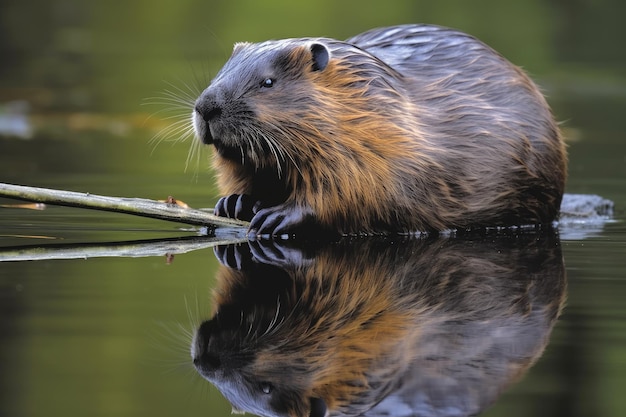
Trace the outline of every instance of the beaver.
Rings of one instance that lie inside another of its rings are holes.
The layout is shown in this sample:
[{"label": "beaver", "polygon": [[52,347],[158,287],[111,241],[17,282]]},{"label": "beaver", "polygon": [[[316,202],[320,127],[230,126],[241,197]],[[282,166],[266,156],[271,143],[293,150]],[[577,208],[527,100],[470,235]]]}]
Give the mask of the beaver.
[{"label": "beaver", "polygon": [[247,411],[258,415],[300,417],[312,416],[475,415],[493,403],[503,389],[521,377],[542,354],[565,299],[565,269],[557,236],[552,233],[467,240],[456,238],[413,239],[393,243],[369,238],[335,243],[312,249],[299,245],[301,241],[254,240],[239,246],[220,247],[215,250],[221,263],[212,300],[213,316],[198,327],[191,348],[193,362],[199,373],[217,387],[237,411]]},{"label": "beaver", "polygon": [[249,236],[290,234],[310,230],[325,230],[346,234],[364,232],[431,232],[504,226],[552,223],[558,214],[566,176],[566,154],[561,134],[544,96],[527,75],[488,46],[468,34],[440,26],[411,24],[372,30],[343,41],[326,38],[300,38],[236,44],[229,60],[195,102],[192,119],[196,135],[203,143],[215,146],[213,163],[223,197],[216,203],[216,214],[250,221]]}]

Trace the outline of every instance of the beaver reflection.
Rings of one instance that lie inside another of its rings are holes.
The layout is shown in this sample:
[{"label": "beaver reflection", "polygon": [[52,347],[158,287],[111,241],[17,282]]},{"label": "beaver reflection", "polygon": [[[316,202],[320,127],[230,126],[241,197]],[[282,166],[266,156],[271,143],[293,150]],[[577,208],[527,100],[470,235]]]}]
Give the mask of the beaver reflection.
[{"label": "beaver reflection", "polygon": [[216,248],[216,254],[222,263],[214,296],[214,316],[199,327],[191,348],[195,367],[203,377],[215,384],[236,409],[266,416],[382,415],[425,416],[476,414],[494,401],[503,388],[520,376],[541,354],[562,305],[565,292],[564,267],[557,235],[550,233],[541,236],[531,235],[478,241],[446,238],[395,243],[368,240],[339,243],[309,251],[268,242],[253,242],[247,245]]}]

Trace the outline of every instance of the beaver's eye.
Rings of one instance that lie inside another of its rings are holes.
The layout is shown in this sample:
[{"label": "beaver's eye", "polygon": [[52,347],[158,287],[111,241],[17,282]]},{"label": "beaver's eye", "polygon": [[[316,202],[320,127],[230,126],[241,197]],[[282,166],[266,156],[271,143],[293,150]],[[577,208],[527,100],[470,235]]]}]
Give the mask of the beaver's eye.
[{"label": "beaver's eye", "polygon": [[261,87],[268,88],[270,88],[274,86],[275,80],[271,78],[267,78],[261,83]]},{"label": "beaver's eye", "polygon": [[273,388],[272,384],[271,384],[268,382],[262,382],[260,385],[260,387],[263,393],[265,394],[269,394],[272,392]]}]

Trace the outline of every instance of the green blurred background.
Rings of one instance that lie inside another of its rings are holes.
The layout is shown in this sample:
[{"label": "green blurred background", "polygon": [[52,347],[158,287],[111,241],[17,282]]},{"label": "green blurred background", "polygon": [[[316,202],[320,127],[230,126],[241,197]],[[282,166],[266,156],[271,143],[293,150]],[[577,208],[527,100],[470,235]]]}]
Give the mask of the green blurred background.
[{"label": "green blurred background", "polygon": [[626,39],[626,27],[621,23],[626,11],[626,4],[618,0],[535,0],[504,2],[495,0],[391,1],[242,1],[181,0],[177,1],[65,1],[3,0],[0,4],[0,51],[3,63],[0,69],[0,84],[4,97],[14,89],[30,89],[37,99],[34,103],[42,108],[120,111],[137,111],[139,102],[163,89],[163,81],[205,84],[229,56],[233,43],[237,41],[259,41],[272,38],[311,36],[326,36],[343,39],[373,27],[412,22],[423,22],[455,27],[475,35],[539,78],[558,77],[559,84],[587,77],[606,77],[608,85],[624,76],[625,48],[620,47],[618,40]]}]

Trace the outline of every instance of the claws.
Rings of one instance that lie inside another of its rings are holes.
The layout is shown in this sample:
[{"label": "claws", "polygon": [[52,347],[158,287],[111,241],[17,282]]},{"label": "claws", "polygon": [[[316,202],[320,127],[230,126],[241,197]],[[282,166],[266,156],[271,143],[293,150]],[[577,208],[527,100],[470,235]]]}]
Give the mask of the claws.
[{"label": "claws", "polygon": [[314,257],[305,255],[303,247],[293,246],[288,246],[288,242],[282,242],[270,240],[255,240],[241,244],[218,245],[214,249],[214,253],[218,261],[223,265],[232,269],[243,271],[253,268],[257,268],[259,264],[272,265],[284,269],[308,265],[312,263]]},{"label": "claws", "polygon": [[246,194],[234,194],[220,198],[217,203],[214,211],[215,215],[223,217],[233,218],[241,220],[250,221],[253,217],[255,208],[259,206],[261,202],[254,201],[252,197]]},{"label": "claws", "polygon": [[304,224],[311,225],[313,218],[313,213],[305,208],[297,206],[293,203],[285,203],[270,207],[264,207],[262,202],[254,200],[250,195],[244,194],[233,194],[228,196],[220,198],[215,207],[214,213],[219,216],[243,220],[251,222],[248,232],[248,239],[253,240],[261,238],[288,238],[292,236],[297,229],[299,232]]},{"label": "claws", "polygon": [[221,264],[236,270],[244,270],[252,261],[252,255],[248,245],[219,245],[214,248],[214,253],[216,257]]},{"label": "claws", "polygon": [[312,218],[312,214],[302,208],[289,204],[283,204],[272,207],[259,209],[252,219],[248,232],[248,238],[252,240],[259,238],[272,237],[288,238],[302,225]]},{"label": "claws", "polygon": [[273,265],[285,269],[291,267],[311,265],[313,258],[306,256],[302,248],[287,246],[288,242],[284,242],[265,240],[256,240],[248,242],[252,260],[258,263]]}]

